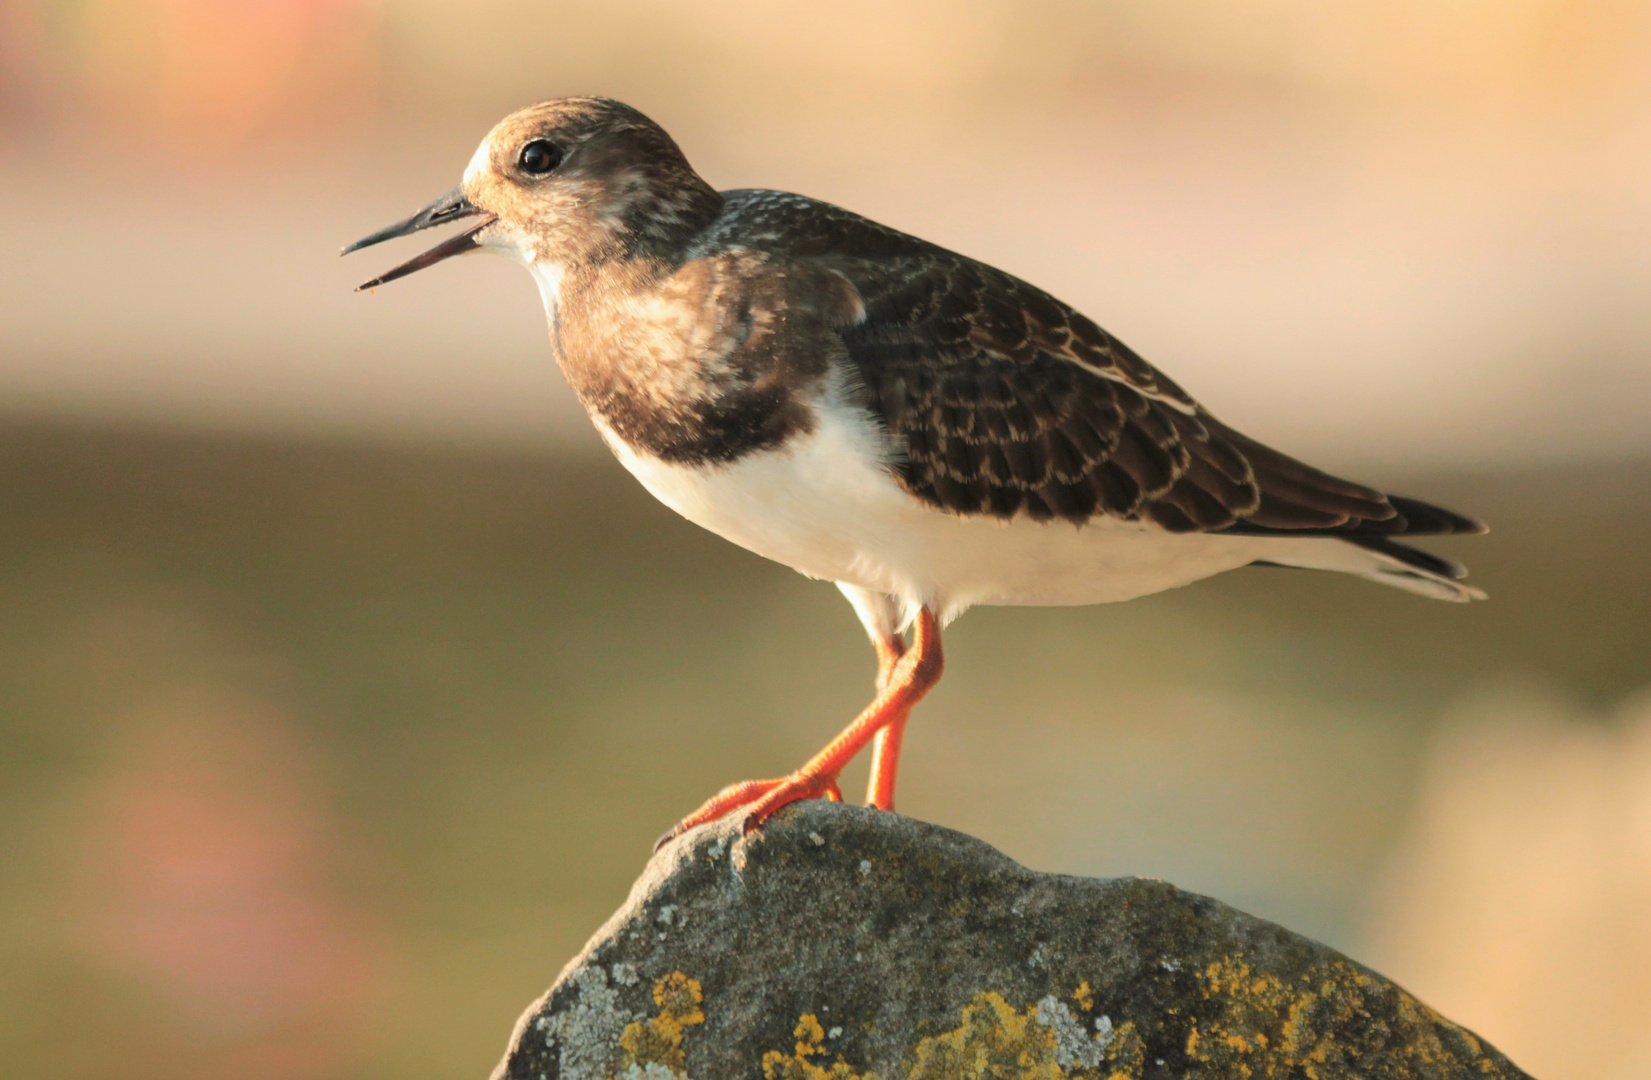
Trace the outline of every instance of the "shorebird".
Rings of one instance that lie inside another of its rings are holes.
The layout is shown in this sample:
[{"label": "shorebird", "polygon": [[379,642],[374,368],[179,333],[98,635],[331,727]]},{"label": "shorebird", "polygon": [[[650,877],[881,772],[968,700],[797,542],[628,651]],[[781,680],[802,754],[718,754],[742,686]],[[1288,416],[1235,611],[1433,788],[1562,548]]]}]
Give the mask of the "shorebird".
[{"label": "shorebird", "polygon": [[524,265],[539,285],[556,361],[610,449],[651,493],[682,516],[748,549],[839,587],[860,617],[879,659],[874,701],[820,752],[788,776],[727,786],[660,839],[743,809],[748,830],[799,798],[842,798],[836,778],[855,754],[873,745],[868,804],[891,811],[903,733],[911,709],[942,675],[941,628],[972,605],[1067,605],[1129,600],[1253,563],[1338,571],[1445,601],[1483,599],[1458,564],[1401,543],[1394,537],[1484,532],[1484,525],[1455,513],[1326,474],[1225,426],[1174,382],[1074,308],[1010,274],[813,198],[765,189],[717,191],[696,173],[670,135],[640,112],[609,98],[561,98],[509,114],[481,142],[457,187],[412,216],[344,248],[346,253],[448,222],[474,219],[466,230],[359,287],[367,290],[464,252],[495,251]]}]

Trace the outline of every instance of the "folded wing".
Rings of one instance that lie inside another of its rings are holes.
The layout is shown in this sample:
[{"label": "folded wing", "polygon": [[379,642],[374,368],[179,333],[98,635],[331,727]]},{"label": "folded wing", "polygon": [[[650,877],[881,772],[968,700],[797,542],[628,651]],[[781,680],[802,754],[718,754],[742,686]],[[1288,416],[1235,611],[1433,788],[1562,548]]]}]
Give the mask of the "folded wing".
[{"label": "folded wing", "polygon": [[864,314],[839,331],[866,407],[880,417],[904,454],[895,466],[901,483],[917,498],[950,513],[1084,522],[1101,515],[1150,522],[1168,530],[1351,537],[1479,532],[1484,526],[1462,516],[1332,476],[1265,446],[1220,423],[1170,380],[1082,314],[1008,274],[936,248],[899,257],[828,262],[858,290]]}]

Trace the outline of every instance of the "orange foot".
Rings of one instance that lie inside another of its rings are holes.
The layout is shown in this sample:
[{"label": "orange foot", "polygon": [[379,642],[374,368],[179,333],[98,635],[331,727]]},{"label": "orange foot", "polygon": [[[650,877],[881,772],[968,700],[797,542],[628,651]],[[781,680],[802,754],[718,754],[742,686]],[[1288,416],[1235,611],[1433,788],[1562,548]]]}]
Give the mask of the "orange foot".
[{"label": "orange foot", "polygon": [[715,821],[742,807],[750,806],[744,827],[747,832],[758,826],[776,811],[791,802],[823,797],[831,801],[842,802],[841,792],[834,778],[810,777],[798,773],[784,779],[750,780],[728,786],[660,837],[655,846],[656,851],[681,834],[700,825]]},{"label": "orange foot", "polygon": [[655,850],[692,828],[715,821],[742,807],[747,807],[743,830],[750,833],[783,806],[805,799],[820,798],[842,801],[837,779],[841,771],[868,742],[879,740],[872,780],[872,805],[892,810],[894,777],[901,734],[910,709],[939,680],[943,667],[938,619],[925,607],[919,616],[910,649],[896,648],[879,642],[880,672],[878,697],[843,732],[795,773],[786,778],[743,782],[728,786],[663,835],[655,845]]}]

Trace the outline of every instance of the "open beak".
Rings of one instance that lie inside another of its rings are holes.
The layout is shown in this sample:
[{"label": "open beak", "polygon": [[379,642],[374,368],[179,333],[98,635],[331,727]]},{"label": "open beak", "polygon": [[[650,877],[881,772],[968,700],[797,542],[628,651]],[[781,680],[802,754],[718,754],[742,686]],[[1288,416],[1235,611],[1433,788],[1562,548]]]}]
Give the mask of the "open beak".
[{"label": "open beak", "polygon": [[345,255],[369,246],[463,218],[481,215],[485,220],[410,260],[357,287],[356,291],[367,290],[405,276],[450,257],[474,250],[480,246],[475,239],[477,233],[495,220],[495,216],[482,210],[469,202],[461,189],[455,188],[409,218],[373,233],[345,247],[341,253]]}]

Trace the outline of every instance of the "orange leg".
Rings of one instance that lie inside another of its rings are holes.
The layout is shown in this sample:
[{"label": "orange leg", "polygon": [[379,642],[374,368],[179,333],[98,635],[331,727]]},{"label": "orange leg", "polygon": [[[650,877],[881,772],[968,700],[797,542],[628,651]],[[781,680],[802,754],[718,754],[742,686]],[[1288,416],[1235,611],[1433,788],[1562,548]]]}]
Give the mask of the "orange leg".
[{"label": "orange leg", "polygon": [[[867,805],[889,811],[894,809],[893,797],[895,780],[905,725],[909,716],[909,709],[906,714],[893,719],[878,731],[873,744],[870,774],[867,795]],[[876,684],[879,694],[886,690],[898,663],[908,650],[905,642],[898,634],[874,641],[879,667]]]},{"label": "orange leg", "polygon": [[[656,848],[699,825],[713,821],[740,807],[749,806],[744,825],[748,833],[785,805],[803,799],[823,797],[840,800],[837,778],[844,766],[871,740],[894,724],[903,724],[911,708],[938,680],[944,667],[937,616],[925,608],[919,615],[911,646],[897,651],[882,642],[879,646],[880,666],[884,668],[877,697],[847,728],[791,776],[782,779],[744,782],[724,789],[663,836]],[[893,774],[900,742],[897,736],[879,746],[892,746],[878,756],[885,764],[887,798],[892,800]],[[878,772],[874,763],[873,786],[878,787]],[[892,656],[892,664],[883,659],[886,652]]]}]

